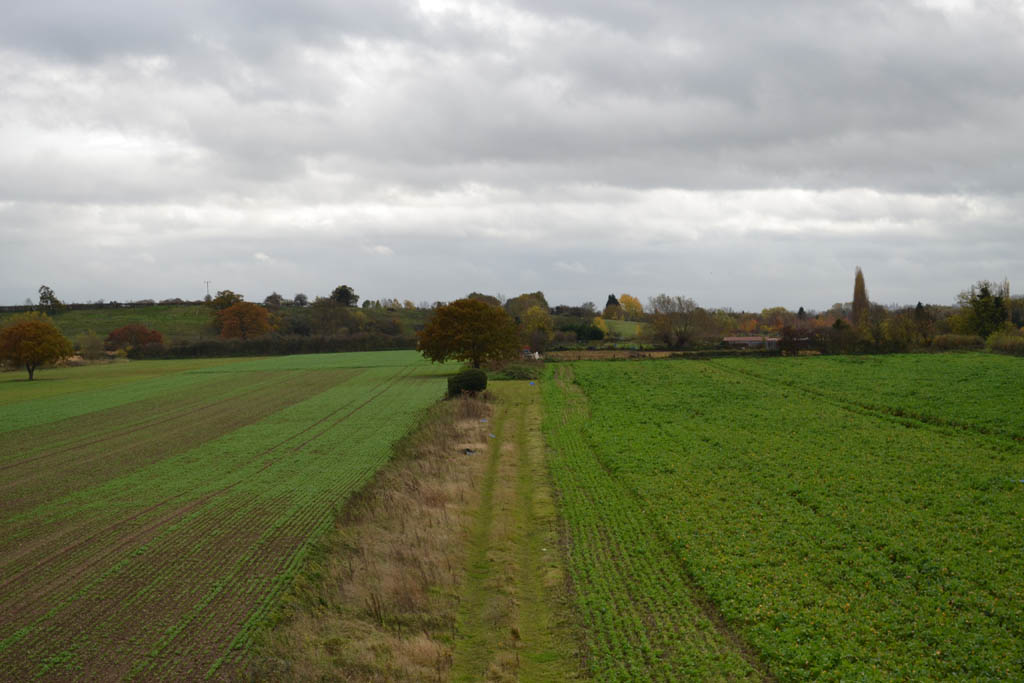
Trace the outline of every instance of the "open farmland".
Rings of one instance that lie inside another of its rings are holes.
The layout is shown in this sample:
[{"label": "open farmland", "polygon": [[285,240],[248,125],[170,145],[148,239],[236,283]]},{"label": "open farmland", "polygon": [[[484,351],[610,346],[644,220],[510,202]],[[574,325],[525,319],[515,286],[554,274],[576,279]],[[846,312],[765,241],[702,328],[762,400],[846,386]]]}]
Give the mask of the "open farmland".
[{"label": "open farmland", "polygon": [[556,366],[543,385],[551,466],[569,536],[569,565],[592,673],[602,680],[662,680],[775,677],[783,680],[1024,679],[1024,368],[1017,359],[971,354],[856,358],[740,359],[693,361],[580,362]]},{"label": "open farmland", "polygon": [[207,676],[230,677],[254,635],[314,543],[332,523],[337,507],[369,478],[389,456],[391,444],[407,432],[423,408],[443,395],[445,369],[429,365],[412,352],[378,352],[247,360],[147,362],[51,371],[30,384],[14,373],[0,377],[0,629],[0,678],[13,681],[66,676],[179,680]]},{"label": "open farmland", "polygon": [[[216,336],[217,332],[213,327],[211,310],[208,306],[193,304],[168,304],[162,305],[67,310],[51,316],[52,320],[65,336],[72,338],[92,330],[104,338],[112,331],[125,325],[138,324],[160,331],[167,341],[192,341]],[[0,314],[0,326],[4,323],[15,314]]]}]

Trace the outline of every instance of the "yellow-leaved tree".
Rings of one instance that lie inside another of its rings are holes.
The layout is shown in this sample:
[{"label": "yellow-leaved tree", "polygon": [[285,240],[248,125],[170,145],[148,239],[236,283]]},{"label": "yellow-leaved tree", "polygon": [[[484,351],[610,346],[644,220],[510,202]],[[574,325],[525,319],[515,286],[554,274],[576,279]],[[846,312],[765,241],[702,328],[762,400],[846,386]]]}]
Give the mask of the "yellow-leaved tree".
[{"label": "yellow-leaved tree", "polygon": [[631,295],[624,293],[619,296],[619,304],[626,320],[635,321],[643,320],[644,312],[643,306],[639,300]]},{"label": "yellow-leaved tree", "polygon": [[526,310],[522,316],[522,329],[526,341],[532,351],[544,351],[551,338],[553,327],[551,317],[547,308],[535,305]]}]

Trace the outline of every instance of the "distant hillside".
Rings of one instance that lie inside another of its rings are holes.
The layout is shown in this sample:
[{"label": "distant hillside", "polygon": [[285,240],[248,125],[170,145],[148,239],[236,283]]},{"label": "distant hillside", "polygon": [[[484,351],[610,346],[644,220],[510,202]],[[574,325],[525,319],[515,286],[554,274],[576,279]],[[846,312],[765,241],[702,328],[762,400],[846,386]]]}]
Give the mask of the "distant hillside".
[{"label": "distant hillside", "polygon": [[[141,324],[161,332],[168,341],[195,341],[216,336],[216,332],[211,324],[212,318],[210,309],[204,305],[189,304],[144,306],[125,308],[103,308],[65,311],[51,316],[53,321],[66,337],[73,338],[90,330],[104,337],[112,331],[127,324]],[[0,314],[0,326],[14,314]]]},{"label": "distant hillside", "polygon": [[[52,315],[51,318],[64,335],[73,340],[79,335],[91,331],[105,338],[111,331],[128,324],[142,324],[161,333],[169,345],[178,342],[194,342],[216,338],[217,332],[213,325],[213,312],[204,304],[153,305],[118,308],[92,308],[68,310]],[[370,325],[377,328],[396,320],[406,334],[410,334],[422,326],[430,311],[418,309],[355,309],[363,314]],[[277,311],[281,333],[306,335],[316,331],[310,329],[310,307],[285,306]],[[1,326],[16,313],[0,313]],[[386,332],[393,335],[397,328]]]},{"label": "distant hillside", "polygon": [[635,339],[639,336],[641,323],[630,321],[626,321],[609,319],[605,319],[605,322],[611,335],[623,340],[630,340]]}]

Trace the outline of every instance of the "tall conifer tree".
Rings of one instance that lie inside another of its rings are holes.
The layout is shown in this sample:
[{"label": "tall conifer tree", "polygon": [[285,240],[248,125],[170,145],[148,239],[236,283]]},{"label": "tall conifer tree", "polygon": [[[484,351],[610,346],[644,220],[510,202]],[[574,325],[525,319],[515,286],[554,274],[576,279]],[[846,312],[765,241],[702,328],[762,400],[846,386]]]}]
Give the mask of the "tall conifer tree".
[{"label": "tall conifer tree", "polygon": [[859,266],[856,269],[852,308],[852,325],[859,328],[866,324],[869,308],[869,303],[863,274]]}]

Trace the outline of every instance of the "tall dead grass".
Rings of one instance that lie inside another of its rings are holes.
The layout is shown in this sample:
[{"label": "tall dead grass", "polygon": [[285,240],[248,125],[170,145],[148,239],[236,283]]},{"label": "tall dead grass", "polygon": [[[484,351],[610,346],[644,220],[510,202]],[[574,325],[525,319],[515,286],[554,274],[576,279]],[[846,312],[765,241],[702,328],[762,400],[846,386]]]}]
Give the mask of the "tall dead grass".
[{"label": "tall dead grass", "polygon": [[247,674],[257,680],[445,681],[451,665],[459,586],[463,578],[467,516],[478,502],[479,485],[486,463],[486,424],[480,422],[492,412],[486,398],[463,397],[436,405],[416,430],[396,447],[396,455],[368,486],[345,503],[333,530],[289,596],[275,626],[267,632]]}]

